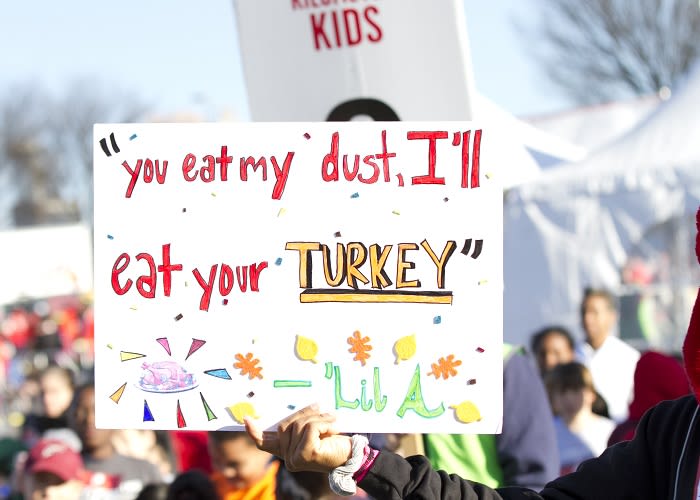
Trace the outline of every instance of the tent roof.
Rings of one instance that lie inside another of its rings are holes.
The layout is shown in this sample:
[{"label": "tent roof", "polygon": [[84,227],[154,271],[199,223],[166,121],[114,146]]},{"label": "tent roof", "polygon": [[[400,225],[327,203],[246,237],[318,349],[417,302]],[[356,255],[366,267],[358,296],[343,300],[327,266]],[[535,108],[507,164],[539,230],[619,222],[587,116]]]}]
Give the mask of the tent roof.
[{"label": "tent roof", "polygon": [[587,151],[583,148],[572,144],[565,140],[538,129],[512,115],[482,95],[477,93],[473,101],[474,119],[478,123],[491,126],[497,136],[491,143],[494,147],[487,152],[482,147],[483,163],[490,162],[501,172],[504,188],[510,188],[540,178],[541,170],[557,165],[579,160],[584,157]]},{"label": "tent roof", "polygon": [[679,182],[672,167],[682,170],[694,179],[700,178],[700,169],[693,167],[700,163],[700,114],[696,113],[700,106],[700,65],[694,67],[673,96],[661,104],[644,120],[623,136],[594,152],[582,161],[553,169],[530,184],[521,187],[521,195],[526,199],[533,198],[570,195],[572,191],[609,192],[615,191],[621,183],[629,189],[635,189],[659,182]]},{"label": "tent roof", "polygon": [[635,98],[630,100],[612,102],[590,106],[585,106],[561,112],[531,117],[524,117],[525,121],[546,132],[565,139],[586,148],[590,151],[594,151],[626,133],[643,120],[654,109],[659,105],[660,97],[655,94]]}]

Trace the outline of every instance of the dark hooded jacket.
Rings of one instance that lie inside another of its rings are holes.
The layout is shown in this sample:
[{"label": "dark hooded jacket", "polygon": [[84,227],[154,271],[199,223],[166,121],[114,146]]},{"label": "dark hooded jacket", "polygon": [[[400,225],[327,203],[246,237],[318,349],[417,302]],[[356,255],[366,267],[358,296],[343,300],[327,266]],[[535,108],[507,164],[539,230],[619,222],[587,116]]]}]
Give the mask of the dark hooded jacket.
[{"label": "dark hooded jacket", "polygon": [[646,413],[640,422],[633,440],[620,443],[607,449],[601,456],[584,462],[577,471],[552,481],[539,493],[524,488],[505,488],[496,490],[433,469],[424,457],[416,456],[405,459],[387,452],[381,452],[359,486],[375,498],[390,499],[406,499],[523,500],[527,499],[564,500],[601,500],[605,499],[624,500],[675,500],[697,498],[698,459],[700,454],[700,411],[694,396],[688,396],[677,400],[663,402]]}]

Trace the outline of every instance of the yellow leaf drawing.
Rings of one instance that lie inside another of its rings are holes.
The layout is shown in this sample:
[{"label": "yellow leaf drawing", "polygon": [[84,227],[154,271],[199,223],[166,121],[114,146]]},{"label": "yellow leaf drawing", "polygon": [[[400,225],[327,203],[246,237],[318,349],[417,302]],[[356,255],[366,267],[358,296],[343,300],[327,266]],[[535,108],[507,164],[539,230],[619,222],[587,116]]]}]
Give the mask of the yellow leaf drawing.
[{"label": "yellow leaf drawing", "polygon": [[470,401],[464,401],[456,405],[451,406],[449,407],[455,410],[455,417],[459,422],[466,423],[470,423],[478,421],[482,418],[478,409],[476,405]]},{"label": "yellow leaf drawing", "polygon": [[394,352],[396,356],[396,360],[395,363],[397,364],[401,361],[407,360],[411,358],[415,355],[416,351],[416,341],[415,334],[411,335],[405,336],[397,340],[394,345]]},{"label": "yellow leaf drawing", "polygon": [[244,417],[249,416],[255,418],[259,418],[252,404],[248,402],[240,402],[228,407],[228,409],[234,419],[240,424],[244,424]]},{"label": "yellow leaf drawing", "polygon": [[318,347],[315,341],[307,337],[300,335],[296,336],[295,350],[298,357],[302,360],[317,363],[316,357],[318,353]]}]

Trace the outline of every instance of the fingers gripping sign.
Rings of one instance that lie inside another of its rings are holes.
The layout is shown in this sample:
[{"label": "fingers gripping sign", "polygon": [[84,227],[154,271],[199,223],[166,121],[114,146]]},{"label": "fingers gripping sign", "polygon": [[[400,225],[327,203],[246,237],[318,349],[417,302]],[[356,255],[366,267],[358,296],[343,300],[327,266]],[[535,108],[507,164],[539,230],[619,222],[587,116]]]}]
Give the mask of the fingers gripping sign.
[{"label": "fingers gripping sign", "polygon": [[310,405],[294,413],[277,423],[277,431],[262,431],[256,427],[250,418],[246,418],[245,423],[246,430],[259,448],[283,459],[288,469],[292,471],[304,471],[329,472],[335,468],[347,462],[352,452],[351,437],[337,433],[333,426],[335,418],[332,414],[320,413],[318,405]]}]

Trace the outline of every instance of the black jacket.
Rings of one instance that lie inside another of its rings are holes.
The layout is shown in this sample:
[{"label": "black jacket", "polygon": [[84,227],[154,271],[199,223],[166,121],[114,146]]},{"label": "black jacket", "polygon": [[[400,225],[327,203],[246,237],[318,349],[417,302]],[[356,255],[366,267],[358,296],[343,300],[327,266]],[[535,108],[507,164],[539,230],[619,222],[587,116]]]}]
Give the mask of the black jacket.
[{"label": "black jacket", "polygon": [[445,499],[490,500],[540,499],[555,500],[694,500],[700,450],[700,411],[694,396],[688,396],[674,401],[664,402],[649,410],[641,420],[634,439],[608,448],[600,457],[584,462],[576,472],[551,481],[539,494],[523,488],[506,488],[493,490],[483,485],[462,479],[457,476],[435,471],[424,457],[416,456],[405,459],[387,452],[380,453],[372,467],[359,486],[377,499]]}]

